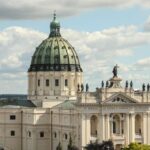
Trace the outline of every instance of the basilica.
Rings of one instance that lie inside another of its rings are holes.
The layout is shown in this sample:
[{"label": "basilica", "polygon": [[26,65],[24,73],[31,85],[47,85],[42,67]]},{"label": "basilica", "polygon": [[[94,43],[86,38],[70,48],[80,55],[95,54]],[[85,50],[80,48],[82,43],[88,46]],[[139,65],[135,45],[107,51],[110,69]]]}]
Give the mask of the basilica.
[{"label": "basilica", "polygon": [[133,81],[125,81],[125,85],[122,84],[122,80],[119,76],[118,72],[119,72],[117,64],[114,67],[112,73],[107,81],[102,81],[98,88],[93,92],[89,92],[89,86],[83,82],[83,71],[76,50],[67,40],[63,38],[60,32],[60,24],[56,17],[55,13],[53,19],[50,25],[50,33],[47,39],[43,40],[40,45],[36,47],[35,51],[32,57],[31,64],[28,70],[28,100],[11,100],[9,99],[0,101],[0,147],[6,150],[56,150],[58,146],[61,146],[62,150],[67,150],[69,140],[72,139],[73,144],[81,150],[88,144],[96,141],[101,142],[107,140],[112,140],[113,143],[116,150],[118,150],[132,142],[144,143],[145,144],[150,144],[150,85],[143,85],[141,90],[134,90]]}]

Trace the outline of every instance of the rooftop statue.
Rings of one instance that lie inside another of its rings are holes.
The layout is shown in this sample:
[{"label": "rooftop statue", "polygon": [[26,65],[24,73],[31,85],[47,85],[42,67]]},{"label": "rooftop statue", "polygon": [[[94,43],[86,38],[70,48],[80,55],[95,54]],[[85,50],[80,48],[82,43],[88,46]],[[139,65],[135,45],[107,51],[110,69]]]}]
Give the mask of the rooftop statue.
[{"label": "rooftop statue", "polygon": [[115,65],[112,72],[113,72],[113,77],[118,77],[118,69],[119,67],[116,63],[116,67]]},{"label": "rooftop statue", "polygon": [[89,86],[87,82],[86,87],[86,92],[90,91],[89,90]]}]

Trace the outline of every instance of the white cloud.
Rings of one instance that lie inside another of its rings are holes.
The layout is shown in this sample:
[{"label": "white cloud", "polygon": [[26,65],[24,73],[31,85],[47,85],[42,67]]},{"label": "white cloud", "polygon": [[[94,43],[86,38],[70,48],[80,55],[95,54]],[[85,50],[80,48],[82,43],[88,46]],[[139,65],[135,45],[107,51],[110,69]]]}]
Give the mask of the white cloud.
[{"label": "white cloud", "polygon": [[126,8],[137,5],[145,7],[150,7],[150,2],[147,0],[75,0],[77,1],[65,0],[62,1],[58,0],[34,0],[30,1],[24,0],[10,0],[8,1],[0,0],[0,18],[3,19],[34,19],[45,18],[49,17],[51,11],[52,13],[54,10],[58,10],[59,17],[60,16],[70,16],[75,15],[83,11],[85,11],[96,8],[101,8],[105,7],[114,8]]},{"label": "white cloud", "polygon": [[43,39],[46,38],[46,34],[30,29],[28,29],[20,27],[10,27],[0,31],[0,54],[1,52],[0,59],[0,82],[3,87],[0,92],[1,93],[7,93],[5,92],[13,93],[17,92],[18,93],[26,93],[27,87],[27,77],[25,72],[26,72],[28,68],[30,63],[31,57],[32,56],[36,46],[38,46]]},{"label": "white cloud", "polygon": [[1,71],[7,70],[13,68],[18,68],[21,70],[22,66],[24,66],[23,62],[25,61],[26,63],[26,58],[22,58],[25,56],[28,54],[29,54],[33,53],[35,48],[46,36],[44,33],[40,33],[40,32],[29,29],[18,27],[10,27],[0,32],[0,54],[1,52],[0,59],[0,63]]},{"label": "white cloud", "polygon": [[138,61],[136,64],[137,65],[141,67],[149,67],[150,69],[150,57],[146,58],[144,58]]},{"label": "white cloud", "polygon": [[125,56],[129,56],[133,55],[133,50],[129,49],[124,49],[120,50],[115,50],[114,52],[114,56],[125,57]]},{"label": "white cloud", "polygon": [[[74,30],[68,29],[62,29],[61,33],[63,37],[69,41],[75,48],[80,58],[81,65],[84,71],[85,80],[94,86],[91,87],[99,86],[102,79],[107,80],[112,76],[112,67],[116,64],[120,65],[119,72],[123,78],[128,79],[132,78],[138,80],[148,81],[147,75],[139,72],[139,68],[149,67],[150,58],[142,58],[138,61],[136,60],[131,64],[126,64],[126,59],[131,59],[136,53],[136,48],[147,45],[150,45],[150,32],[139,32],[137,27],[133,26],[124,26],[122,27],[106,29],[101,31],[93,32],[79,32]],[[1,84],[9,84],[0,91],[3,93],[6,91],[10,93],[16,91],[16,93],[23,92],[27,92],[27,76],[26,72],[30,64],[31,58],[36,47],[40,44],[42,40],[46,38],[48,35],[44,33],[30,29],[19,27],[11,27],[4,30],[0,31],[0,73],[0,80]],[[142,74],[142,79],[139,75],[134,78],[136,74]],[[135,68],[133,73],[132,69],[133,66]],[[146,73],[150,73],[148,70]],[[145,51],[143,49],[141,51]]]},{"label": "white cloud", "polygon": [[150,16],[145,23],[144,26],[144,30],[146,31],[150,31]]}]

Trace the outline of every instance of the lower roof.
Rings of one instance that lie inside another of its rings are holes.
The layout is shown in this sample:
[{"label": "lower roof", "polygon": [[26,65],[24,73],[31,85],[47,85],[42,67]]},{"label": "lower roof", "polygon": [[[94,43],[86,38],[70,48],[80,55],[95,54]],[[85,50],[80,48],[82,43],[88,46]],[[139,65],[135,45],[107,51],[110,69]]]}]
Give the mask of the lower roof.
[{"label": "lower roof", "polygon": [[0,107],[7,107],[11,108],[12,106],[12,108],[17,107],[37,107],[31,102],[33,101],[28,100],[24,100],[10,99],[1,99],[0,102]]}]

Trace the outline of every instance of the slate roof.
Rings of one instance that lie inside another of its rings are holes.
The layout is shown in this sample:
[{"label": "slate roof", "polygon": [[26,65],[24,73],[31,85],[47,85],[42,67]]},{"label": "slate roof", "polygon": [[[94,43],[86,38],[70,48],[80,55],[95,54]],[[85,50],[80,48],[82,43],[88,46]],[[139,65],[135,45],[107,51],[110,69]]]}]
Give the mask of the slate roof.
[{"label": "slate roof", "polygon": [[27,95],[25,94],[0,94],[0,100],[3,99],[12,99],[23,100],[27,100]]},{"label": "slate roof", "polygon": [[14,106],[23,107],[37,107],[29,100],[24,100],[10,99],[2,99],[4,100],[0,100],[0,107],[7,107],[7,105],[10,109],[12,105],[12,108],[14,108]]}]

